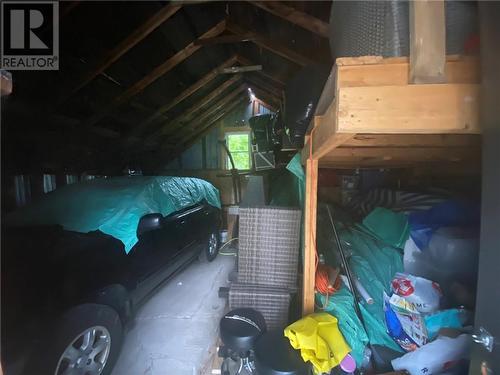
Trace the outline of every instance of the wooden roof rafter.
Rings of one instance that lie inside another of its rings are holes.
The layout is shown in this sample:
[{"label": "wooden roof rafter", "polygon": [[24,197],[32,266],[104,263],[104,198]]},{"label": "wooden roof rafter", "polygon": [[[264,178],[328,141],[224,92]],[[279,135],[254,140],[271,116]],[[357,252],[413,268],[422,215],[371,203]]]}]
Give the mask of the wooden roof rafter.
[{"label": "wooden roof rafter", "polygon": [[[283,87],[286,85],[282,78],[278,77],[275,75],[265,71],[266,70],[262,70],[258,72],[257,73],[257,74],[262,76],[265,78],[270,80]],[[243,65],[255,65],[255,63],[245,57],[242,56],[238,54],[236,57],[238,62]]]},{"label": "wooden roof rafter", "polygon": [[245,80],[249,83],[249,86],[255,85],[266,91],[271,94],[272,94],[277,98],[282,99],[283,90],[281,87],[279,88],[260,79],[256,76],[245,76]]},{"label": "wooden roof rafter", "polygon": [[[94,125],[106,116],[117,107],[126,102],[142,91],[151,84],[188,58],[202,47],[200,46],[196,46],[193,41],[185,47],[159,65],[142,78],[136,82],[119,95],[114,98],[104,109],[82,122],[82,126]],[[224,20],[218,23],[196,39],[200,39],[212,37],[220,34],[224,31],[226,24]]]},{"label": "wooden roof rafter", "polygon": [[189,86],[180,93],[177,96],[158,108],[153,114],[135,126],[125,137],[128,139],[135,136],[139,136],[141,134],[165,113],[173,108],[190,96],[214,80],[219,74],[220,69],[231,66],[238,61],[236,55],[235,55],[230,58],[209,72],[193,84]]},{"label": "wooden roof rafter", "polygon": [[180,4],[170,4],[166,5],[143,23],[112,49],[99,61],[93,69],[79,79],[75,85],[70,89],[65,94],[60,100],[61,102],[67,99],[84,87],[100,74],[102,73],[131,49],[139,43],[155,30],[163,23],[175,14],[183,6]]},{"label": "wooden roof rafter", "polygon": [[184,151],[193,145],[197,142],[204,136],[210,132],[218,123],[221,120],[231,112],[235,108],[246,100],[243,96],[234,100],[224,107],[216,114],[206,121],[206,124],[193,135],[189,138],[185,138],[185,141],[182,143],[175,149],[167,148],[163,151],[168,153],[166,159],[167,162],[174,159],[180,155]]},{"label": "wooden roof rafter", "polygon": [[252,90],[254,91],[256,98],[257,101],[260,102],[271,110],[276,111],[280,108],[281,104],[280,99],[271,93],[269,93],[257,86],[252,86]]},{"label": "wooden roof rafter", "polygon": [[[192,122],[184,127],[172,137],[171,133],[162,144],[161,148],[172,148],[190,138],[191,135],[210,118],[210,117],[229,105],[236,98],[244,93],[247,88],[247,84],[242,84],[220,99],[198,117]],[[245,97],[248,97],[245,92]]]},{"label": "wooden roof rafter", "polygon": [[182,127],[185,122],[190,120],[194,115],[211,102],[226,92],[229,88],[242,79],[242,75],[235,75],[222,83],[208,94],[193,104],[174,119],[163,123],[159,128],[146,138],[145,142],[149,143],[161,136],[167,136],[175,131],[179,128]]},{"label": "wooden roof rafter", "polygon": [[271,39],[263,35],[252,30],[249,30],[243,27],[232,22],[228,21],[227,24],[227,30],[228,30],[235,34],[242,35],[246,35],[249,33],[253,33],[256,37],[251,41],[260,47],[261,47],[270,51],[275,54],[280,56],[300,66],[304,66],[313,64],[314,60],[294,50],[290,49],[282,44]]},{"label": "wooden roof rafter", "polygon": [[329,37],[329,24],[313,16],[295,9],[279,1],[247,1],[251,4],[270,13],[305,29],[322,37],[327,38]]},{"label": "wooden roof rafter", "polygon": [[222,35],[210,38],[203,39],[195,41],[195,45],[206,46],[220,44],[231,44],[245,42],[250,42],[257,38],[254,33],[250,32],[246,34],[230,34]]}]

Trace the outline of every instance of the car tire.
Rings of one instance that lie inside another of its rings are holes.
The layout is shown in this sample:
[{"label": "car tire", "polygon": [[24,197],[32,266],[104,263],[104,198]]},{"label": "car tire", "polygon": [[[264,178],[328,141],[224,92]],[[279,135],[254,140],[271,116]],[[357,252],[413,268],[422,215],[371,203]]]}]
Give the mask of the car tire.
[{"label": "car tire", "polygon": [[[27,374],[39,374],[60,375],[72,364],[77,363],[89,370],[93,370],[100,375],[110,375],[121,349],[123,334],[122,323],[117,312],[109,306],[97,304],[83,304],[69,310],[58,322],[52,335],[48,336],[50,340],[41,344],[38,354],[29,364]],[[94,337],[93,344],[85,345],[85,340],[90,341]],[[70,360],[69,357],[78,359]],[[73,355],[76,349],[77,354]]]},{"label": "car tire", "polygon": [[216,258],[219,251],[220,244],[220,240],[218,231],[215,231],[209,234],[207,241],[206,239],[206,244],[203,248],[199,256],[199,260],[202,262],[211,262]]}]

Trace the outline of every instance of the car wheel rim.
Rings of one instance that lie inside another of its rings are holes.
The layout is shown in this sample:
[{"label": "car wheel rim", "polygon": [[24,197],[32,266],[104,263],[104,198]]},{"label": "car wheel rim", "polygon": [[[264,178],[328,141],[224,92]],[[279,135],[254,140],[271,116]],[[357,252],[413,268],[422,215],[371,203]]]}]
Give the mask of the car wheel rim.
[{"label": "car wheel rim", "polygon": [[216,253],[217,247],[217,238],[215,233],[212,233],[210,236],[209,240],[209,244],[208,248],[209,252],[210,255],[214,255]]},{"label": "car wheel rim", "polygon": [[111,345],[111,337],[109,332],[104,326],[94,326],[84,331],[75,338],[65,349],[58,362],[55,375],[99,375],[103,371],[109,356]]}]

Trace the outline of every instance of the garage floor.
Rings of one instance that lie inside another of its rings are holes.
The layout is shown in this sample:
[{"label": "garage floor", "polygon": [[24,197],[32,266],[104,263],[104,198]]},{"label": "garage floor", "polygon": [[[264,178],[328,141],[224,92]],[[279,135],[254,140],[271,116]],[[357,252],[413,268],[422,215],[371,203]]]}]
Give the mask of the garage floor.
[{"label": "garage floor", "polygon": [[226,300],[218,297],[219,286],[228,286],[228,273],[234,269],[235,258],[231,256],[219,256],[212,263],[201,263],[196,261],[178,275],[172,279],[141,307],[125,335],[122,351],[111,375],[204,375],[204,367],[209,366],[209,362],[213,356],[218,338],[218,323],[226,309]]}]

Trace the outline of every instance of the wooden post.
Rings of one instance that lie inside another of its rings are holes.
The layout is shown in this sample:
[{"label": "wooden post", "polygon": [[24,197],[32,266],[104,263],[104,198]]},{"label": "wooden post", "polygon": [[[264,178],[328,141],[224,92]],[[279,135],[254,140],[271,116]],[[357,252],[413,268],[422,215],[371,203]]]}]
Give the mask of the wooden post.
[{"label": "wooden post", "polygon": [[306,189],[304,215],[304,229],[305,236],[304,240],[305,246],[304,252],[303,267],[302,302],[302,314],[306,315],[314,312],[314,301],[315,295],[314,290],[315,282],[316,260],[316,224],[317,200],[318,160],[306,160]]},{"label": "wooden post", "polygon": [[445,23],[444,0],[414,0],[410,2],[410,83],[441,83],[445,82],[446,36]]}]

